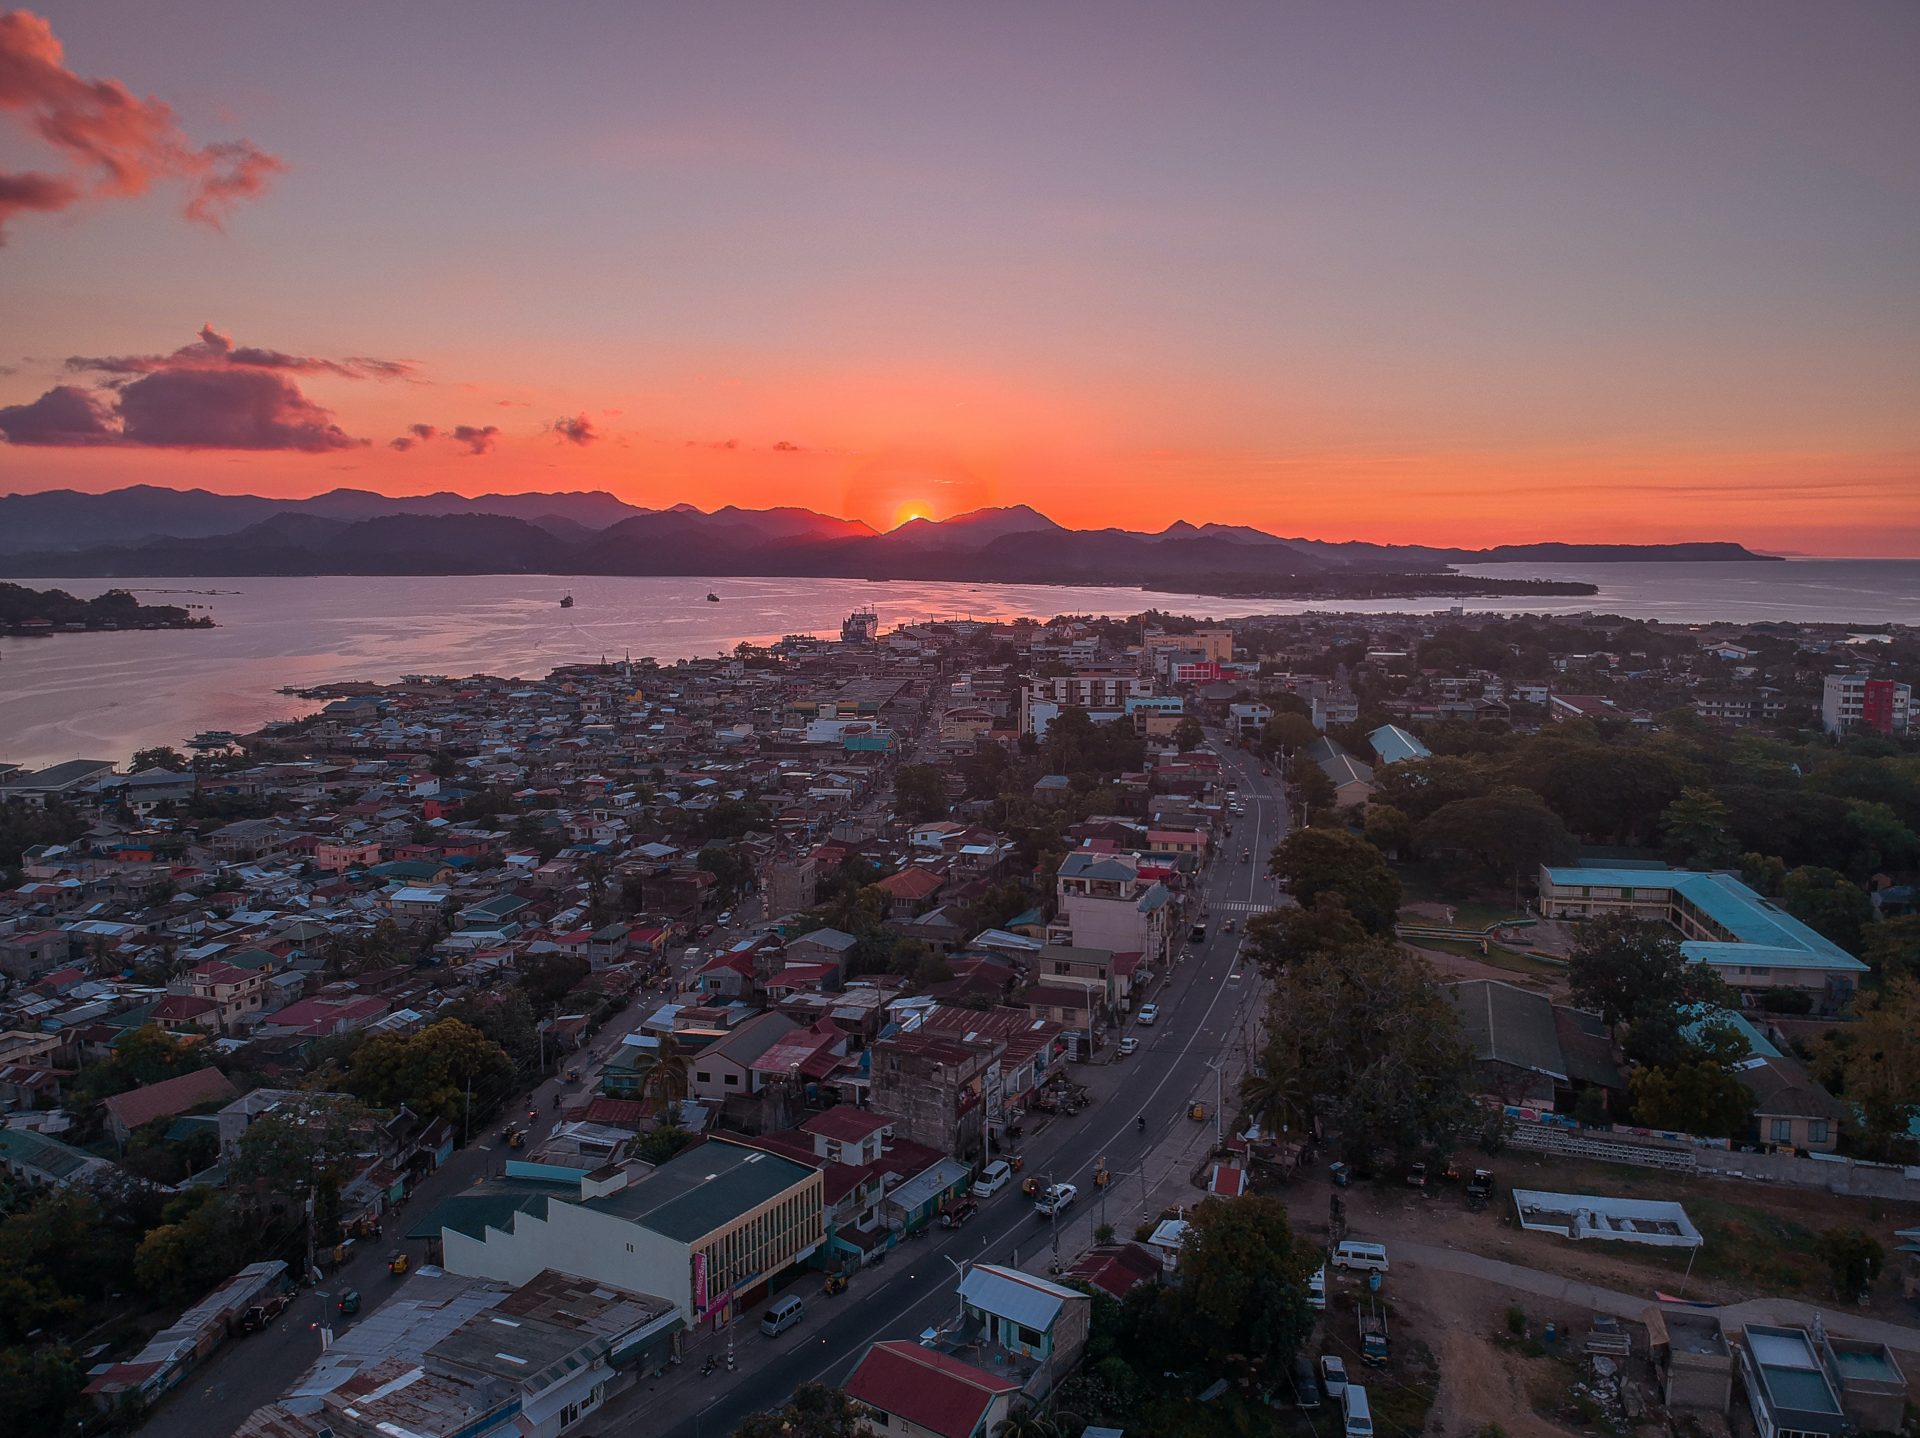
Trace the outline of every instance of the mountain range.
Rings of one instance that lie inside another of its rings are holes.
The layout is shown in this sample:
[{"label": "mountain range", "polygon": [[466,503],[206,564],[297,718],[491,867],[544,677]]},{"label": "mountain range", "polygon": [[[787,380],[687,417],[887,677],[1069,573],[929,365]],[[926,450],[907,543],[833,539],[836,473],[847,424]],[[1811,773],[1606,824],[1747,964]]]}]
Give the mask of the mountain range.
[{"label": "mountain range", "polygon": [[1766,558],[1727,542],[1650,545],[1508,544],[1482,550],[1291,539],[1246,526],[1176,522],[1157,532],[1067,529],[1027,505],[978,510],[941,521],[913,520],[889,532],[800,508],[643,509],[602,491],[465,496],[446,492],[397,498],[344,488],[297,501],[138,485],[98,495],[61,490],[0,496],[0,573],[18,577],[64,577],[511,573],[655,575],[762,575],[1144,585],[1193,575],[1246,580],[1439,572],[1458,564],[1523,561],[1732,560]]}]

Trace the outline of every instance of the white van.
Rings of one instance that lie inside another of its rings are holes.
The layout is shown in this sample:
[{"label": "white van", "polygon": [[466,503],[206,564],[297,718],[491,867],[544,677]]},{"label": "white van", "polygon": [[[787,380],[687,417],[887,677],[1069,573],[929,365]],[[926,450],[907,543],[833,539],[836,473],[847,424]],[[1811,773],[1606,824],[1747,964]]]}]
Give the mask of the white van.
[{"label": "white van", "polygon": [[774,1338],[800,1322],[804,1314],[804,1304],[800,1296],[788,1295],[775,1300],[767,1309],[760,1326],[762,1333]]},{"label": "white van", "polygon": [[1334,1249],[1332,1261],[1335,1267],[1352,1270],[1387,1272],[1389,1268],[1387,1249],[1382,1245],[1377,1243],[1343,1240]]},{"label": "white van", "polygon": [[976,1200],[990,1198],[1010,1181],[1013,1171],[1009,1163],[1003,1160],[995,1160],[986,1166],[972,1185],[971,1193]]},{"label": "white van", "polygon": [[1342,1399],[1344,1406],[1344,1417],[1343,1434],[1348,1438],[1373,1438],[1374,1431],[1366,1387],[1350,1382],[1345,1387]]}]

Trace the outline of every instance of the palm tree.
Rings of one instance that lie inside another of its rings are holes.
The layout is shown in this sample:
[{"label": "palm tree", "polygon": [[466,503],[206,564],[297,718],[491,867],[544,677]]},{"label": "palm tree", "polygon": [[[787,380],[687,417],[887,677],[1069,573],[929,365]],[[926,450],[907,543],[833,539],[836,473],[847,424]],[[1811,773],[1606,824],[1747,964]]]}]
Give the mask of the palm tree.
[{"label": "palm tree", "polygon": [[1240,1085],[1240,1095],[1249,1112],[1269,1138],[1283,1130],[1291,1130],[1300,1127],[1305,1108],[1299,1069],[1290,1057],[1277,1052],[1274,1045],[1262,1055],[1262,1068],[1243,1076]]},{"label": "palm tree", "polygon": [[670,1034],[662,1038],[655,1061],[645,1076],[642,1089],[643,1097],[659,1098],[663,1103],[677,1102],[686,1098],[689,1091],[690,1056]]},{"label": "palm tree", "polygon": [[1014,1411],[993,1429],[994,1438],[1066,1438],[1070,1434],[1079,1432],[1085,1425],[1078,1417],[1063,1410],[1058,1410],[1051,1414],[1030,1405],[1024,1405]]}]

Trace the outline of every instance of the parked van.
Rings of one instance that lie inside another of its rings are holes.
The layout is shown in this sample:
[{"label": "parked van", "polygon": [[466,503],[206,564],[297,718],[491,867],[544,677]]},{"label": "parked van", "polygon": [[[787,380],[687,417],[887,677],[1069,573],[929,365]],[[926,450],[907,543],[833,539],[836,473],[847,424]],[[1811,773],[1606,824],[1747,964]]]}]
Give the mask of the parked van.
[{"label": "parked van", "polygon": [[770,1337],[778,1336],[801,1321],[804,1314],[804,1304],[801,1298],[795,1295],[787,1295],[776,1300],[769,1306],[760,1325],[762,1333]]},{"label": "parked van", "polygon": [[1350,1382],[1345,1387],[1342,1399],[1344,1406],[1344,1421],[1343,1432],[1346,1438],[1373,1438],[1374,1431],[1366,1387]]},{"label": "parked van", "polygon": [[1383,1244],[1346,1240],[1339,1243],[1333,1253],[1333,1264],[1337,1267],[1352,1270],[1387,1272],[1389,1268],[1387,1251]]},{"label": "parked van", "polygon": [[1004,1160],[995,1160],[986,1166],[972,1185],[972,1196],[977,1199],[990,1198],[1010,1181],[1013,1171],[1009,1163]]}]

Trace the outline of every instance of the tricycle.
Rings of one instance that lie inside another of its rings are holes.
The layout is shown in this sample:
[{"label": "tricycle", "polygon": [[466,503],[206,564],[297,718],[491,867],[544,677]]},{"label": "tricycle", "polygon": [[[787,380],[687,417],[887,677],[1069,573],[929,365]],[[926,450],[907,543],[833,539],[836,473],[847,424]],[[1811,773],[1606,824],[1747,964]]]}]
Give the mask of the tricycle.
[{"label": "tricycle", "polygon": [[357,1289],[349,1289],[338,1299],[337,1308],[340,1314],[351,1317],[359,1312],[361,1304],[361,1297]]},{"label": "tricycle", "polygon": [[396,1251],[389,1256],[387,1267],[390,1275],[397,1277],[404,1275],[409,1269],[409,1259],[403,1251]]},{"label": "tricycle", "polygon": [[1188,1111],[1188,1117],[1192,1120],[1198,1122],[1204,1122],[1208,1116],[1206,1106],[1202,1103],[1196,1102],[1191,1105]]},{"label": "tricycle", "polygon": [[823,1285],[822,1291],[825,1296],[834,1296],[846,1291],[849,1286],[849,1279],[845,1274],[835,1273],[828,1275]]}]

